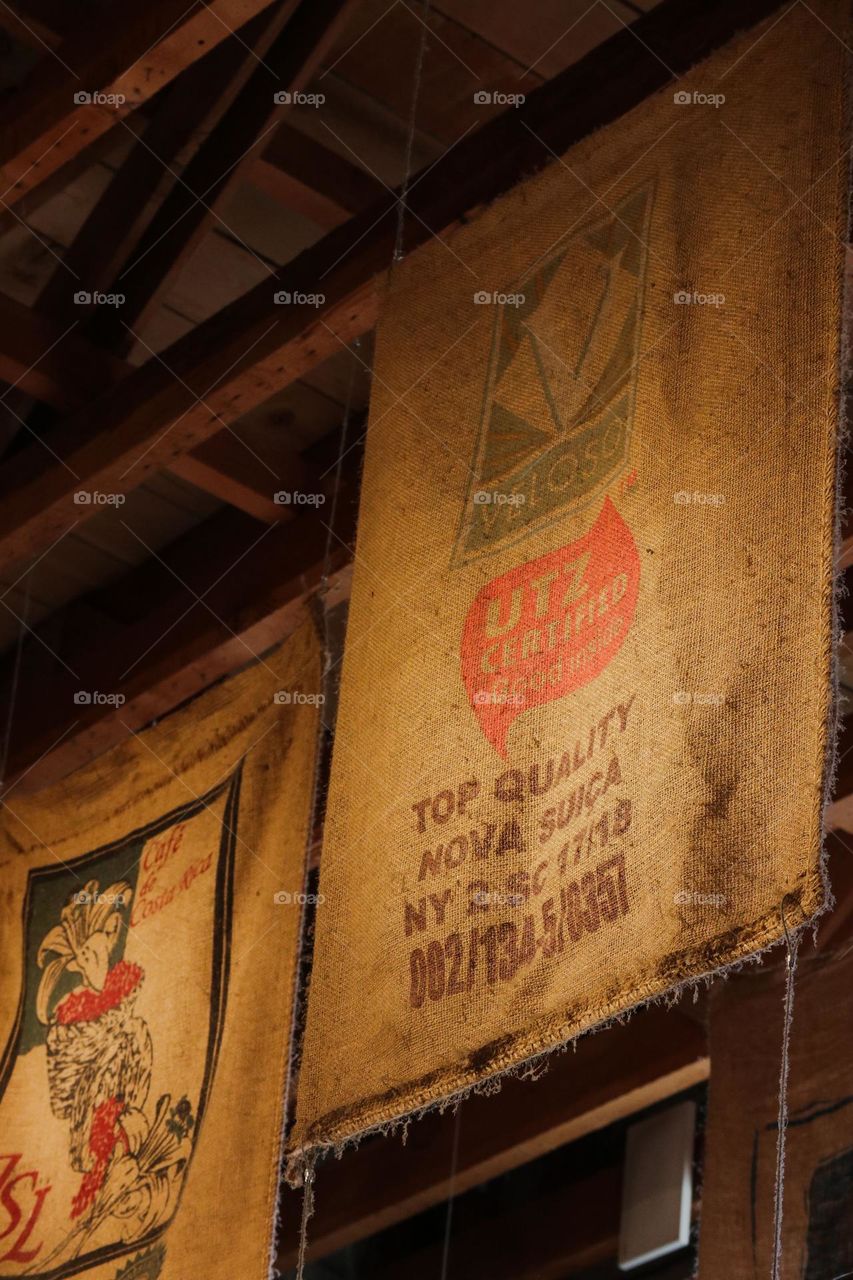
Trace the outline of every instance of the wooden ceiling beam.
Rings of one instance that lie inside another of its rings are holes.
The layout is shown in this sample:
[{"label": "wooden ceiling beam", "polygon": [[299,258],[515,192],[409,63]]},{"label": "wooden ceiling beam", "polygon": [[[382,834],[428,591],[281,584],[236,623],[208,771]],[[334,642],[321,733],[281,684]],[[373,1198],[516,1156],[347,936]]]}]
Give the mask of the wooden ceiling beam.
[{"label": "wooden ceiling beam", "polygon": [[286,20],[290,7],[267,1],[268,7],[182,72],[153,103],[150,120],[134,117],[130,127],[139,138],[72,241],[41,293],[36,306],[59,323],[70,318],[87,319],[92,309],[80,309],[73,300],[79,290],[108,292],[150,218],[152,203],[162,200],[175,180],[175,167],[181,164],[182,153],[207,135],[256,68],[268,44]]},{"label": "wooden ceiling beam", "polygon": [[[9,408],[9,427],[14,435],[22,427],[21,413],[15,414],[15,393],[23,393],[62,412],[79,408],[130,373],[130,365],[93,346],[73,320],[62,326],[0,293],[0,381],[8,384],[0,396],[0,403]],[[195,450],[176,459],[169,470],[202,490],[266,523],[291,520],[299,505],[276,499],[279,492],[326,493],[316,478],[317,473],[287,444],[285,427],[257,421],[235,431],[225,429],[201,443]]]},{"label": "wooden ceiling beam", "polygon": [[[97,136],[89,147],[79,152],[62,166],[48,175],[11,207],[7,201],[0,203],[0,237],[20,226],[22,221],[30,225],[39,210],[52,200],[63,194],[91,169],[100,164],[112,169],[119,131],[124,135],[124,121],[117,119],[111,128]],[[146,104],[134,115],[134,124],[138,127],[147,117],[149,108]]]},{"label": "wooden ceiling beam", "polygon": [[349,14],[359,0],[301,0],[285,0],[279,11],[274,30],[267,31],[251,75],[168,193],[119,272],[114,286],[127,296],[119,315],[100,314],[93,327],[102,345],[119,352],[128,349],[134,341],[131,331],[140,329],[163,298],[203,236],[216,222],[216,210],[252,164],[275,121],[288,109],[277,97],[303,91],[314,76],[339,34]]},{"label": "wooden ceiling beam", "polygon": [[[139,139],[69,246],[37,301],[37,315],[20,308],[21,327],[13,331],[29,338],[23,349],[27,364],[12,359],[5,366],[0,352],[0,376],[19,377],[34,396],[60,409],[78,408],[130,370],[121,360],[104,353],[100,364],[111,373],[98,386],[90,379],[86,396],[63,375],[78,371],[72,344],[62,341],[62,366],[47,367],[37,359],[48,347],[59,347],[64,327],[91,319],[94,304],[80,304],[81,290],[91,297],[108,290],[148,220],[151,200],[171,187],[181,152],[200,136],[207,135],[254,72],[295,7],[296,0],[288,4],[274,3],[180,75],[159,97],[150,121],[141,125]],[[304,480],[304,471],[275,439],[243,443],[223,431],[177,462],[174,471],[204,490],[267,522],[291,516],[288,507],[275,504],[273,478],[280,470]],[[98,352],[76,331],[74,345],[86,352],[82,370],[98,368]],[[54,329],[44,322],[50,316]]]},{"label": "wooden ceiling beam", "polygon": [[326,493],[320,488],[315,473],[287,443],[284,432],[275,426],[258,423],[237,433],[229,430],[221,431],[172,464],[171,472],[206,492],[262,521],[269,523],[289,521],[306,508],[301,501],[303,495],[318,495],[321,505],[325,504]]},{"label": "wooden ceiling beam", "polygon": [[42,181],[82,151],[121,118],[139,107],[193,62],[262,10],[270,0],[176,0],[148,0],[143,4],[107,6],[99,18],[96,30],[82,25],[54,51],[46,52],[17,92],[14,109],[7,112],[0,149],[0,176],[3,202],[12,206]]},{"label": "wooden ceiling beam", "polygon": [[[331,527],[331,510],[301,512],[288,523],[266,525],[230,508],[215,515],[111,586],[69,604],[36,629],[49,647],[47,663],[39,661],[43,646],[34,639],[27,640],[12,728],[6,784],[33,789],[62,778],[225,676],[239,669],[285,638],[306,616],[307,601],[328,568],[333,586],[341,573],[347,583],[356,516],[352,487],[342,488]],[[0,698],[6,699],[13,678],[14,654],[7,654],[0,666]],[[82,692],[118,695],[123,702],[81,704],[74,696]]]},{"label": "wooden ceiling beam", "polygon": [[[508,1077],[497,1096],[473,1095],[464,1101],[454,1184],[455,1195],[707,1080],[710,1068],[704,1029],[677,1011],[653,1007],[636,1014],[630,1022],[580,1040],[575,1051],[552,1055],[547,1072],[535,1083]],[[411,1127],[404,1145],[398,1137],[372,1141],[344,1153],[340,1160],[325,1159],[317,1166],[315,1181],[316,1209],[310,1223],[308,1257],[314,1260],[446,1200],[455,1126],[454,1114],[432,1112]],[[293,1266],[298,1245],[301,1195],[288,1188],[282,1189],[280,1247],[277,1265],[282,1272]]]},{"label": "wooden ceiling beam", "polygon": [[[397,198],[392,196],[330,233],[265,282],[216,315],[123,382],[119,388],[64,425],[61,438],[52,443],[67,465],[39,455],[37,444],[0,468],[0,564],[8,565],[44,550],[80,514],[73,497],[79,487],[124,493],[213,434],[300,377],[375,324],[378,284],[389,264],[395,241]],[[723,0],[697,11],[691,0],[664,0],[651,12],[529,95],[526,101],[466,136],[410,188],[406,237],[407,249],[447,230],[524,177],[581,138],[619,116],[690,66],[743,28],[778,9],[780,0]],[[277,306],[276,295],[323,294],[322,306],[306,301]]]},{"label": "wooden ceiling beam", "polygon": [[[8,384],[0,397],[0,403],[9,408],[8,428],[22,429],[22,413],[15,414],[16,394],[23,393],[62,412],[77,409],[128,375],[131,366],[92,345],[75,322],[61,324],[0,294],[0,380]],[[206,492],[266,523],[292,519],[297,506],[276,500],[276,494],[295,490],[306,492],[320,491],[313,471],[287,443],[283,428],[259,421],[239,430],[224,429],[175,461],[169,470]]]},{"label": "wooden ceiling beam", "polygon": [[336,227],[382,198],[383,185],[371,174],[308,135],[280,122],[261,157],[254,162],[250,172],[250,182],[288,208],[327,229]]}]

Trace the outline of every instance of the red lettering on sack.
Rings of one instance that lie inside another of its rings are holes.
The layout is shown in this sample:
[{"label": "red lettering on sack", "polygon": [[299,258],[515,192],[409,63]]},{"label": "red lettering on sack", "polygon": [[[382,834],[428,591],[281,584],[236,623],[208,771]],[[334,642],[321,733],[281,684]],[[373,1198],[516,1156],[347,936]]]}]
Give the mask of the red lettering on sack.
[{"label": "red lettering on sack", "polygon": [[[4,1216],[8,1218],[8,1222],[0,1231],[0,1251],[8,1241],[12,1241],[4,1252],[0,1252],[0,1263],[10,1261],[25,1263],[34,1260],[42,1248],[42,1242],[25,1249],[41,1214],[46,1197],[52,1185],[38,1186],[40,1174],[33,1169],[14,1174],[23,1157],[19,1153],[0,1157],[0,1203],[3,1213],[0,1217],[0,1227]],[[23,1217],[28,1208],[29,1212],[25,1222]]]},{"label": "red lettering on sack", "polygon": [[624,642],[635,613],[639,587],[640,560],[632,533],[608,496],[595,523],[583,538],[498,576],[480,590],[470,608],[463,629],[461,651],[462,674],[469,701],[487,739],[505,758],[507,734],[512,723],[525,710],[566,696],[596,678],[614,658]]}]

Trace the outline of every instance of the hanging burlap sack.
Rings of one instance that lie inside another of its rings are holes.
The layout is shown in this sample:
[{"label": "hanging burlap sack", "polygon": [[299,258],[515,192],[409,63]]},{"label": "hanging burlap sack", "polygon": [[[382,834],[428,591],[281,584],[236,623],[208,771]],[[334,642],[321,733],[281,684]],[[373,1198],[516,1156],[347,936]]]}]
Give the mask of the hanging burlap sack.
[{"label": "hanging burlap sack", "polygon": [[820,827],[830,704],[832,555],[846,169],[842,97],[846,0],[819,0],[748,31],[672,86],[589,138],[441,243],[434,241],[395,269],[378,336],[355,576],[321,875],[325,902],[318,921],[294,1153],[338,1142],[481,1082],[686,981],[738,960],[778,939],[783,896],[792,927],[821,908]]},{"label": "hanging burlap sack", "polygon": [[[782,1037],[784,974],[748,974],[716,989],[711,1004],[711,1079],[700,1233],[700,1280],[736,1276],[741,1280],[762,1280],[771,1274],[778,1128],[777,1098]],[[782,1275],[807,1280],[836,1280],[853,1272],[853,1231],[851,1227],[851,1195],[853,1191],[853,957],[849,954],[808,961],[808,945],[798,969],[791,1040],[784,1188]]]},{"label": "hanging burlap sack", "polygon": [[0,811],[0,1228],[0,1277],[84,1277],[88,1280],[183,1280],[196,1276],[267,1280],[273,1227],[317,732],[321,661],[313,629],[306,626],[267,658],[49,790],[28,797],[13,787]]}]

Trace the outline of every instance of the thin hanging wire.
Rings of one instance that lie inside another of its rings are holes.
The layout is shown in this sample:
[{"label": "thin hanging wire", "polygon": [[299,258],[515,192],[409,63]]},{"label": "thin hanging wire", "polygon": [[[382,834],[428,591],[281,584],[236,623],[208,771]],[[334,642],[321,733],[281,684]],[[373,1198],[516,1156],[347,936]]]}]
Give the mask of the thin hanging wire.
[{"label": "thin hanging wire", "polygon": [[31,595],[31,571],[27,573],[22,614],[18,631],[6,721],[4,728],[2,751],[0,758],[0,801],[6,786],[6,775],[10,751],[12,728],[19,686],[24,635],[27,629]]},{"label": "thin hanging wire", "polygon": [[780,1072],[775,1181],[773,1249],[771,1280],[781,1280],[782,1270],[782,1238],[786,1144],[788,1120],[788,1086],[790,1063],[790,1046],[793,1012],[798,936],[790,934],[785,918],[783,901],[780,911],[787,950],[782,1044]]},{"label": "thin hanging wire", "polygon": [[308,1242],[307,1237],[308,1222],[314,1211],[314,1183],[315,1171],[313,1162],[306,1162],[303,1172],[303,1196],[299,1244],[296,1276],[298,1280],[303,1280],[306,1251]]},{"label": "thin hanging wire", "polygon": [[[404,171],[398,208],[395,246],[392,257],[392,264],[402,259],[405,209],[411,174],[416,119],[426,47],[427,28],[430,0],[424,0],[421,17],[422,25],[413,80],[404,159]],[[341,484],[342,468],[350,422],[359,338],[353,342],[354,354],[342,427],[341,445],[336,463],[332,505],[328,525],[323,570],[319,594],[322,602],[327,593],[331,566],[333,532]],[[315,1172],[313,1163],[306,1163],[303,1175],[303,1202],[296,1279],[303,1280],[309,1221],[314,1209],[314,1182]],[[454,1142],[453,1166],[451,1172],[451,1186],[455,1173],[455,1163],[458,1151],[458,1114],[457,1110],[457,1126]],[[449,1244],[451,1200],[448,1210],[445,1239],[445,1269]],[[327,612],[323,604],[323,622],[327,655],[329,643]]]},{"label": "thin hanging wire", "polygon": [[428,20],[430,9],[430,0],[423,0],[421,16],[421,32],[412,87],[404,164],[404,172],[397,212],[397,226],[393,262],[400,262],[404,256],[403,247],[404,225],[408,192],[411,176],[416,117],[422,79],[423,68],[427,44]]},{"label": "thin hanging wire", "polygon": [[[357,369],[361,362],[358,353],[362,342],[357,336],[352,343],[352,358],[341,430],[340,446],[334,469],[334,478],[331,509],[328,523],[322,575],[319,593],[322,599],[327,592],[330,573],[334,530],[342,481],[343,462],[346,452],[351,419],[355,380]],[[325,640],[328,647],[328,633]]]},{"label": "thin hanging wire", "polygon": [[461,1100],[456,1110],[449,1184],[449,1190],[445,1223],[440,1280],[447,1280],[453,1210],[455,1194],[455,1184],[458,1162],[462,1104]]},{"label": "thin hanging wire", "polygon": [[[350,423],[360,340],[356,338],[353,343],[352,359],[342,422],[339,450],[335,465],[331,507],[325,544],[322,573],[318,596],[322,630],[325,667],[324,678],[328,679],[330,664],[330,636],[329,613],[326,603],[331,567],[335,523],[341,486],[343,462],[346,452]],[[313,1161],[306,1161],[303,1168],[303,1194],[296,1276],[298,1280],[303,1280],[306,1253],[308,1241],[308,1224],[314,1210],[314,1187],[315,1169]],[[287,1107],[294,1068],[293,1049],[297,1041],[297,1026],[299,1015],[299,1001],[294,999],[291,1023],[291,1058],[288,1068]],[[319,812],[321,753],[317,752],[311,811],[315,819]],[[302,913],[297,954],[303,956],[307,931],[306,914]],[[307,894],[309,886],[310,860],[306,858],[302,890]]]}]

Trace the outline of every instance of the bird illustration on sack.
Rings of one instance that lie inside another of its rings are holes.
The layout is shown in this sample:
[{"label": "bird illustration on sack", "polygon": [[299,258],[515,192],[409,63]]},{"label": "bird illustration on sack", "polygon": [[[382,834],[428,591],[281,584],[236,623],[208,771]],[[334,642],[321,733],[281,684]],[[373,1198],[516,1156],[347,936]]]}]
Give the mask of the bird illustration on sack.
[{"label": "bird illustration on sack", "polygon": [[[49,930],[39,946],[37,961],[42,973],[36,1001],[37,1018],[47,1029],[47,1065],[50,1105],[54,1116],[67,1122],[70,1164],[82,1176],[68,1212],[72,1227],[50,1256],[33,1265],[42,1270],[48,1262],[77,1257],[100,1227],[109,1221],[119,1238],[129,1241],[141,1238],[169,1217],[191,1149],[195,1119],[190,1101],[185,1096],[173,1105],[170,1094],[161,1094],[151,1112],[148,1107],[154,1049],[148,1024],[134,1009],[145,975],[141,966],[125,959],[111,963],[123,927],[122,909],[129,905],[133,892],[125,880],[111,884],[101,893],[97,880],[91,880],[62,908],[60,923]],[[54,1004],[54,996],[61,975],[79,973],[81,982]]]}]

